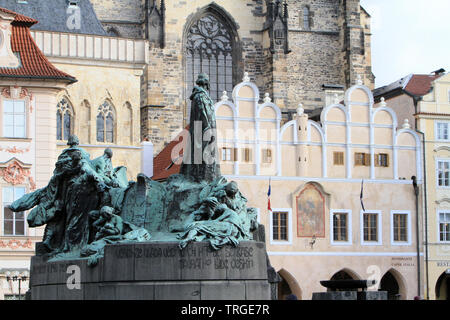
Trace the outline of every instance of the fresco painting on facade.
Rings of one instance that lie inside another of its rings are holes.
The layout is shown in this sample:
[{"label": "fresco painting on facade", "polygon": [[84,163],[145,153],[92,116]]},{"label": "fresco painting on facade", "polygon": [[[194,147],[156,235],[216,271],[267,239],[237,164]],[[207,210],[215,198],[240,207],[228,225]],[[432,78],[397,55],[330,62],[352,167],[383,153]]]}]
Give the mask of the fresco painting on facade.
[{"label": "fresco painting on facade", "polygon": [[297,224],[298,222],[297,233],[297,237],[318,237],[323,238],[325,235],[325,201],[324,197],[318,189],[312,184],[307,184],[305,187],[296,198],[297,208]]}]

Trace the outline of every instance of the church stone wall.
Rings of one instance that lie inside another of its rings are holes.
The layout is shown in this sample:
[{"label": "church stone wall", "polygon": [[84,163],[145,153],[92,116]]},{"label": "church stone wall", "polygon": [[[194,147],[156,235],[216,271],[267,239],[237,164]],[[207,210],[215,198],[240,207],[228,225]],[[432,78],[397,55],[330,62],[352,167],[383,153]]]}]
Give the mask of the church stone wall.
[{"label": "church stone wall", "polygon": [[[149,52],[149,64],[142,84],[141,105],[142,127],[141,138],[150,140],[154,143],[156,154],[187,124],[187,101],[191,92],[186,92],[185,73],[184,39],[186,26],[197,18],[199,13],[207,7],[213,7],[215,12],[219,12],[235,25],[238,38],[238,47],[234,63],[237,67],[233,77],[234,85],[240,82],[244,72],[248,72],[250,79],[258,86],[262,99],[266,91],[272,97],[273,101],[283,109],[283,119],[288,121],[287,108],[303,103],[305,109],[322,108],[325,104],[325,93],[321,85],[328,84],[348,87],[356,81],[356,75],[360,73],[366,86],[373,88],[374,80],[371,72],[370,49],[370,16],[360,8],[359,0],[287,0],[288,8],[288,37],[290,53],[285,53],[284,48],[278,47],[271,53],[269,31],[267,24],[267,0],[241,0],[237,1],[221,0],[212,1],[208,0],[175,1],[165,1],[164,45],[150,41]],[[145,37],[146,5],[152,5],[153,1],[137,0],[120,0],[108,1],[92,0],[97,15],[105,26],[114,26],[122,37]],[[310,11],[310,30],[304,30],[303,21],[303,9],[306,5]],[[126,24],[140,21],[141,25]],[[160,1],[156,1],[158,9]]]}]

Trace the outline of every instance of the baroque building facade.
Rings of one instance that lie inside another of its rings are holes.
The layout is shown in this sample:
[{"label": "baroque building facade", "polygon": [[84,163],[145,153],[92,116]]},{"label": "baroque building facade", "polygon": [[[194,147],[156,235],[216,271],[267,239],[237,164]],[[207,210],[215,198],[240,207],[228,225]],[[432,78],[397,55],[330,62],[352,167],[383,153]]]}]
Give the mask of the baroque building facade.
[{"label": "baroque building facade", "polygon": [[396,113],[401,117],[408,120],[421,136],[423,141],[424,183],[424,213],[422,223],[424,231],[424,280],[425,288],[424,297],[428,299],[445,300],[450,300],[450,146],[450,76],[443,68],[427,74],[411,74],[385,87],[377,88],[374,92],[377,101],[384,97],[384,102],[394,106]]},{"label": "baroque building facade", "polygon": [[0,213],[0,299],[12,299],[19,298],[27,291],[30,259],[34,253],[35,243],[39,241],[43,234],[43,228],[29,229],[26,220],[26,212],[12,212],[8,207],[14,200],[47,184],[52,172],[57,154],[56,137],[56,116],[55,107],[58,101],[58,95],[68,86],[77,81],[73,76],[54,67],[45,57],[33,41],[29,28],[38,22],[33,19],[0,7],[0,174],[0,202],[2,206]]},{"label": "baroque building facade", "polygon": [[419,130],[424,133],[425,139],[426,174],[427,178],[426,185],[427,194],[426,247],[426,265],[427,269],[426,280],[428,284],[428,295],[430,299],[445,300],[450,300],[450,74],[447,73],[431,82],[431,90],[419,101],[416,116]]}]

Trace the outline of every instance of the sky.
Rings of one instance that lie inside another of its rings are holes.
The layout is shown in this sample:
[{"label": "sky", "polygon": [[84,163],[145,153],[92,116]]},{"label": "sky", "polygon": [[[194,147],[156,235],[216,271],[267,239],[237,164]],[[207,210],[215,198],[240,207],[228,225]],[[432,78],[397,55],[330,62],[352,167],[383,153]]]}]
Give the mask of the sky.
[{"label": "sky", "polygon": [[362,7],[371,15],[372,51],[372,71],[376,77],[375,82],[376,88],[389,84],[411,73],[420,74],[427,74],[443,67],[446,71],[450,73],[450,0],[359,0]]}]

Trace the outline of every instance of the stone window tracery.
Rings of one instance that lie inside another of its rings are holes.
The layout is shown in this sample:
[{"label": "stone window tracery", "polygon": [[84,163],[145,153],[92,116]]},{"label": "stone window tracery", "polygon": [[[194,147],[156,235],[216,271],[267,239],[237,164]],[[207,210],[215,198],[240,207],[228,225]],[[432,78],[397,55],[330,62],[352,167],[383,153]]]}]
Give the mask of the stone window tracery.
[{"label": "stone window tracery", "polygon": [[96,123],[97,123],[97,142],[106,142],[113,143],[114,141],[114,110],[111,104],[107,101],[99,106],[98,111]]},{"label": "stone window tracery", "polygon": [[73,125],[74,113],[72,107],[66,98],[62,98],[60,102],[57,105],[57,140],[68,140],[69,136],[73,133]]},{"label": "stone window tracery", "polygon": [[193,24],[189,29],[186,40],[186,84],[188,104],[190,103],[189,97],[199,73],[205,73],[209,75],[210,85],[210,92],[211,98],[215,101],[219,101],[221,94],[225,91],[231,92],[233,89],[233,38],[231,30],[221,18],[211,13],[207,13]]}]

